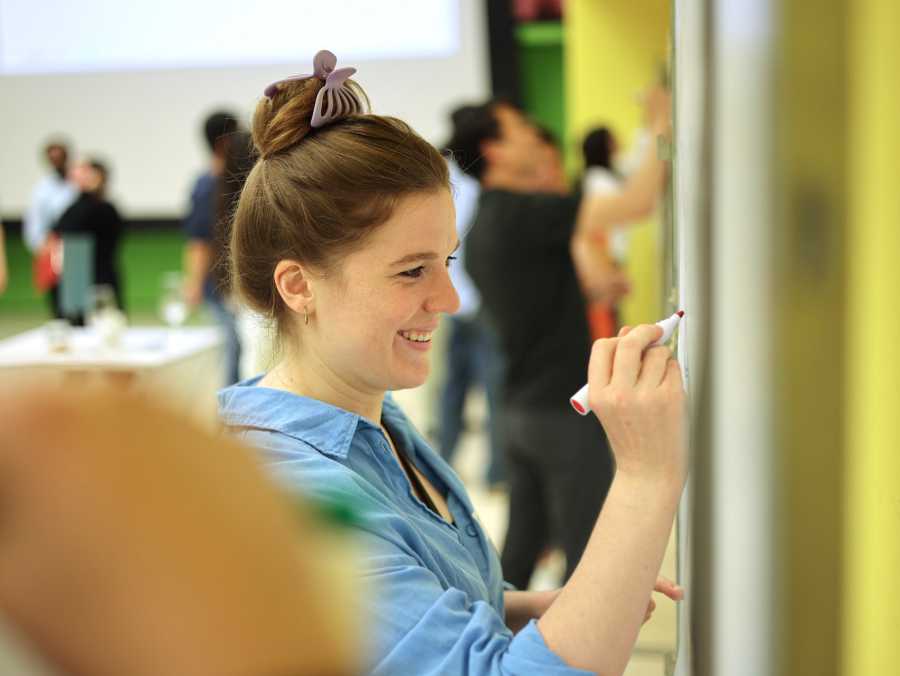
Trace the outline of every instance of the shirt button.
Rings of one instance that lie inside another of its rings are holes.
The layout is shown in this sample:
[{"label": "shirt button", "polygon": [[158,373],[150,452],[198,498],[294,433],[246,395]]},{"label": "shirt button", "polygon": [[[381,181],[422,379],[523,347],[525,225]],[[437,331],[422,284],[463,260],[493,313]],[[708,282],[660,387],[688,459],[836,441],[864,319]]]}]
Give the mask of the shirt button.
[{"label": "shirt button", "polygon": [[477,537],[478,533],[477,529],[474,524],[469,523],[465,528],[466,534],[472,537]]}]

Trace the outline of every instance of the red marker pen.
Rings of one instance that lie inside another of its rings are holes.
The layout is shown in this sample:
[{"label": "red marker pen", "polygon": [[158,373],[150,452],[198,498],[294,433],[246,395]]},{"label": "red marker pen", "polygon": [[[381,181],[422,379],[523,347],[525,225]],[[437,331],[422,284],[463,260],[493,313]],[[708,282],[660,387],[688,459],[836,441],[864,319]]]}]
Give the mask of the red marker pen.
[{"label": "red marker pen", "polygon": [[[666,343],[672,336],[681,319],[685,315],[684,311],[679,311],[671,316],[657,323],[663,330],[663,335],[648,347],[660,346]],[[574,395],[570,398],[570,402],[575,411],[583,416],[588,414],[591,410],[588,401],[588,385],[586,384]]]}]

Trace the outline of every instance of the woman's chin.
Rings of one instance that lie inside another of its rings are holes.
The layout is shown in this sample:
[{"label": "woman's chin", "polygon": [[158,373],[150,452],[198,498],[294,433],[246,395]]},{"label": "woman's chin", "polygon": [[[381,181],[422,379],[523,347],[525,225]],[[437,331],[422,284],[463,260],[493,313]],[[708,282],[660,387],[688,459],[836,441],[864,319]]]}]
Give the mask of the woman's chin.
[{"label": "woman's chin", "polygon": [[429,372],[429,368],[425,368],[420,371],[413,371],[399,375],[393,379],[391,390],[396,391],[408,389],[413,389],[422,386],[427,380]]}]

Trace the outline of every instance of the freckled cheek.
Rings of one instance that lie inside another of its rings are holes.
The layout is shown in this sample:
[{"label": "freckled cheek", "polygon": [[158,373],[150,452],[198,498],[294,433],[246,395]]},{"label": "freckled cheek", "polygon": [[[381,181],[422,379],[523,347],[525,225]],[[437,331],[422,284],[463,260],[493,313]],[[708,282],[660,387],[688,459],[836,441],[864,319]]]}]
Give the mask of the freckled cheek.
[{"label": "freckled cheek", "polygon": [[378,346],[390,345],[399,327],[390,312],[390,308],[386,307],[375,298],[371,298],[369,302],[357,308],[352,320],[356,326],[356,333],[371,348]]},{"label": "freckled cheek", "polygon": [[412,319],[417,316],[419,299],[407,289],[400,289],[392,287],[378,287],[356,294],[352,302],[345,306],[345,321],[353,322],[354,332],[361,340],[369,341],[368,347],[384,346],[388,348],[392,345],[398,331],[409,327]]}]

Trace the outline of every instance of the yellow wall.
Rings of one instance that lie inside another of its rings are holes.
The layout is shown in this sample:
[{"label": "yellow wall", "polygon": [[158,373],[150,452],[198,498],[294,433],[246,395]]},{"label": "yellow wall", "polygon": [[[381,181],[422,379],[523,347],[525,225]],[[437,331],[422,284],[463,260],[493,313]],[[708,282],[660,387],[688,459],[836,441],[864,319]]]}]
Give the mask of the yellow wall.
[{"label": "yellow wall", "polygon": [[846,575],[844,589],[844,675],[867,676],[900,672],[900,641],[896,635],[900,624],[900,350],[900,160],[900,4],[895,0],[853,0],[851,85],[851,203],[849,264],[850,270],[848,337],[848,415],[845,544]]},{"label": "yellow wall", "polygon": [[775,218],[760,225],[769,228],[773,319],[771,323],[772,361],[768,367],[771,380],[772,436],[775,448],[772,478],[775,501],[773,561],[775,624],[771,631],[782,676],[840,676],[843,653],[841,603],[843,584],[843,496],[845,492],[845,450],[847,393],[845,361],[846,347],[841,331],[847,316],[847,241],[849,161],[847,107],[848,0],[784,0],[775,6],[771,23],[778,26],[779,39],[771,46],[770,61],[774,66],[775,104],[770,113],[772,158],[770,169],[775,195],[769,204]]},{"label": "yellow wall", "polygon": [[[662,65],[667,63],[670,25],[670,5],[668,0],[570,0],[565,7],[565,58],[567,134],[568,147],[579,147],[581,138],[588,129],[601,123],[609,123],[625,148],[631,142],[640,125],[641,111],[635,96],[650,84],[658,81]],[[634,290],[622,309],[623,320],[629,324],[657,321],[661,312],[660,292],[662,283],[659,228],[655,222],[636,227],[633,232],[629,268]]]}]

